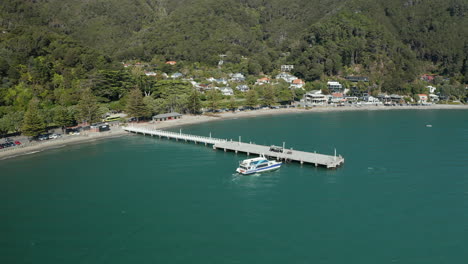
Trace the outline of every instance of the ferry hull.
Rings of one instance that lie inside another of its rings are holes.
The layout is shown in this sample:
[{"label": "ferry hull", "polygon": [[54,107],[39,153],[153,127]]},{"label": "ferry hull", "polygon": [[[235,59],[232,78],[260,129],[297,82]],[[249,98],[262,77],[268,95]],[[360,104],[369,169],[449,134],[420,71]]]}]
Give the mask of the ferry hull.
[{"label": "ferry hull", "polygon": [[278,163],[267,167],[258,169],[246,170],[239,168],[236,169],[237,172],[244,175],[248,175],[258,173],[266,172],[278,169],[281,167],[282,163]]}]

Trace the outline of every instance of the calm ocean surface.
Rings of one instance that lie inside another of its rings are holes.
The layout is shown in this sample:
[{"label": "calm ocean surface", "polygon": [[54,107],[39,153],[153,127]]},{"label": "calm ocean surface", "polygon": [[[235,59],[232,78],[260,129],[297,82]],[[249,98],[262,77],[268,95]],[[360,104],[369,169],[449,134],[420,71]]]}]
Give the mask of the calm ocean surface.
[{"label": "calm ocean surface", "polygon": [[405,111],[388,111],[298,114],[233,120],[183,127],[183,132],[217,137],[239,139],[265,144],[285,145],[297,149],[333,154],[335,148],[346,160],[345,165],[335,171],[293,163],[284,165],[280,170],[258,176],[239,176],[233,173],[239,162],[248,156],[214,151],[206,146],[141,136],[126,137],[64,148],[12,159],[0,161],[0,263],[68,263],[326,263],[330,264],[353,263],[365,264],[404,263],[468,263],[468,110],[442,110]]}]

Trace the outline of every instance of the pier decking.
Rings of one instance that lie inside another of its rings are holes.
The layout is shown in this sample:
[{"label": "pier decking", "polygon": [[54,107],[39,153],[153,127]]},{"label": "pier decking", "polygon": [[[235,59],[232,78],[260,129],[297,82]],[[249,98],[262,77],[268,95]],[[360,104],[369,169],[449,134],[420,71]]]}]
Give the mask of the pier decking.
[{"label": "pier decking", "polygon": [[295,161],[301,163],[308,163],[317,166],[323,166],[327,168],[335,168],[344,163],[344,159],[341,155],[337,156],[333,156],[290,149],[284,149],[283,152],[277,152],[271,151],[269,146],[260,145],[238,141],[208,137],[199,136],[174,132],[165,131],[146,127],[142,127],[130,126],[123,129],[129,132],[138,133],[145,135],[164,137],[171,139],[195,142],[207,145],[209,144],[213,146],[213,149],[221,149],[225,151],[232,151],[236,153],[240,152],[242,153],[260,155],[262,154],[270,158],[274,158],[278,160],[291,161]]}]

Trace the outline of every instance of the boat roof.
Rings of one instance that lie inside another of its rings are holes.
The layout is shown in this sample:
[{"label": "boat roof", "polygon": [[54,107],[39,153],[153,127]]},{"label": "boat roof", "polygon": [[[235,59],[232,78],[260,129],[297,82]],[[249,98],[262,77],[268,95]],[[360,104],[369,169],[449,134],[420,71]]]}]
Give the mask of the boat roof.
[{"label": "boat roof", "polygon": [[254,161],[267,160],[266,158],[262,157],[255,157],[257,158],[247,159],[243,160],[243,162],[250,162]]}]

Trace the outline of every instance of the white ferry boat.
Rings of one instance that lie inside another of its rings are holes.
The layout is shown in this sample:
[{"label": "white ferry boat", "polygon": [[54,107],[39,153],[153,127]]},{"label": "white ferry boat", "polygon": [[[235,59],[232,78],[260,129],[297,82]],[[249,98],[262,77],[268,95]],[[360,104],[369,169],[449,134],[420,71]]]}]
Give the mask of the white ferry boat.
[{"label": "white ferry boat", "polygon": [[282,162],[280,162],[272,160],[267,160],[262,154],[260,157],[251,159],[247,159],[242,161],[239,166],[236,170],[237,172],[245,175],[269,171],[280,168],[282,164]]}]

